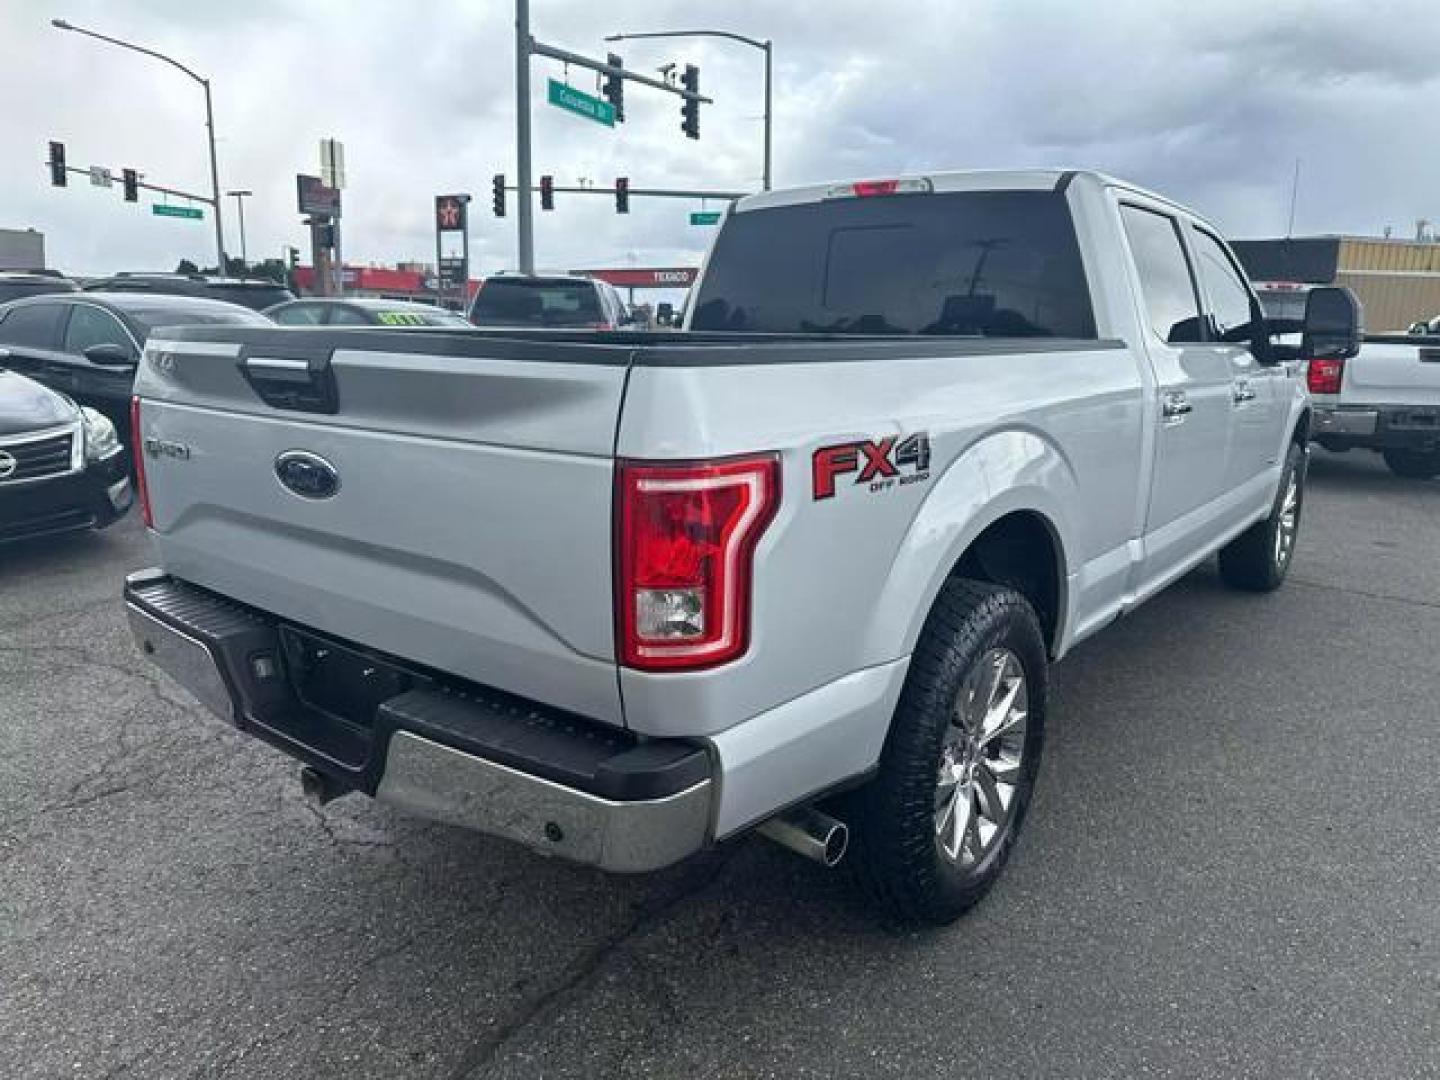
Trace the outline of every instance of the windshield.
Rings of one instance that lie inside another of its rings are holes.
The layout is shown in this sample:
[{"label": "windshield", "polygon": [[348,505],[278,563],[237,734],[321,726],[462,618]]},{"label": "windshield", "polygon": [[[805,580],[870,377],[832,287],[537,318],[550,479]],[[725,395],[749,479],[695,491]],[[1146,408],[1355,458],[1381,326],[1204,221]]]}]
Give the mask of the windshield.
[{"label": "windshield", "polygon": [[217,325],[273,326],[272,321],[260,314],[231,305],[200,303],[194,305],[152,306],[125,311],[126,318],[140,331],[142,337],[149,337],[157,328],[174,326]]},{"label": "windshield", "polygon": [[471,323],[482,326],[515,326],[570,327],[592,326],[604,322],[595,286],[582,282],[549,282],[541,280],[507,279],[491,279],[485,282],[477,296],[471,312]]},{"label": "windshield", "polygon": [[732,214],[719,235],[695,301],[692,330],[720,331],[1094,338],[1095,329],[1088,288],[1065,197],[1047,190],[971,192],[838,199]]}]

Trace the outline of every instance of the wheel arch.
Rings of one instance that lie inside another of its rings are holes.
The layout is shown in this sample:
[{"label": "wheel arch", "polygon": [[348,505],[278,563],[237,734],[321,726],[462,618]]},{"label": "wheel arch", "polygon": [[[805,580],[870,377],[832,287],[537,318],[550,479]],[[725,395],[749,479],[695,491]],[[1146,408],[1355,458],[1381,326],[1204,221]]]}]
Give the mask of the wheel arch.
[{"label": "wheel arch", "polygon": [[1050,655],[1062,653],[1071,621],[1072,532],[1067,511],[1080,497],[1073,470],[1055,446],[1033,432],[1010,431],[971,447],[937,481],[895,557],[870,629],[872,655],[910,655],[944,583],[953,576],[964,576],[1014,587],[1030,600],[1040,618]]}]

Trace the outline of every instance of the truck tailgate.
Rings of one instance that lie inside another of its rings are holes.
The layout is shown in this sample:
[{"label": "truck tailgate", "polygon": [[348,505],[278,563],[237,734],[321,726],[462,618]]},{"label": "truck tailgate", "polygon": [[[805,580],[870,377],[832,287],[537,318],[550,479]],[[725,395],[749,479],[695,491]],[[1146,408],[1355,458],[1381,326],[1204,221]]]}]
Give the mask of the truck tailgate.
[{"label": "truck tailgate", "polygon": [[1366,341],[1357,356],[1347,362],[1345,373],[1345,404],[1406,405],[1440,406],[1440,346]]},{"label": "truck tailgate", "polygon": [[[627,368],[626,349],[407,331],[234,330],[178,330],[150,342],[136,384],[156,542],[168,572],[289,620],[413,661],[607,722],[621,724],[612,624],[611,547],[613,444]],[[295,450],[327,472],[320,489],[299,493],[281,480],[281,456]]]}]

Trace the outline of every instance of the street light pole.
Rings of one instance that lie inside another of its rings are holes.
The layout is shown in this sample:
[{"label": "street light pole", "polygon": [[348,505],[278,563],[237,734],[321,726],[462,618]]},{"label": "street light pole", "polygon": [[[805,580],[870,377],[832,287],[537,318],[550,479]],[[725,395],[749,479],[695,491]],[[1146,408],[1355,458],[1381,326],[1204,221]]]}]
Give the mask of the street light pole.
[{"label": "street light pole", "polygon": [[772,75],[773,43],[769,38],[763,41],[732,32],[707,29],[693,30],[610,34],[604,39],[608,42],[637,39],[690,37],[719,37],[739,42],[763,51],[765,55],[764,86],[765,99],[764,110],[764,138],[762,190],[770,190],[772,185],[772,131],[773,123],[772,100]]},{"label": "street light pole", "polygon": [[151,49],[70,24],[66,20],[57,18],[50,21],[54,27],[86,36],[160,60],[176,68],[202,86],[205,97],[206,121],[212,188],[211,202],[214,220],[218,272],[223,275],[226,271],[220,194],[210,81],[183,64],[170,57]]},{"label": "street light pole", "polygon": [[252,190],[234,190],[226,193],[236,199],[242,262],[248,267],[248,255],[246,241],[245,223],[243,205],[243,199],[253,195]]},{"label": "street light pole", "polygon": [[535,271],[534,256],[531,185],[530,58],[534,43],[530,33],[528,0],[516,0],[516,80],[517,106],[517,216],[519,273],[533,275]]}]

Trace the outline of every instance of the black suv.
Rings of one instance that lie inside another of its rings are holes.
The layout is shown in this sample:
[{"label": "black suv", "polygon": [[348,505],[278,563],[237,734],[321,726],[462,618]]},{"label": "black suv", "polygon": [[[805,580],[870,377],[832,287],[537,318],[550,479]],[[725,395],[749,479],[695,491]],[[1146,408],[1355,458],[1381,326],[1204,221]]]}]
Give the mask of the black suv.
[{"label": "black suv", "polygon": [[224,278],[197,274],[133,273],[124,272],[112,277],[90,281],[85,286],[86,291],[120,292],[199,297],[225,301],[258,311],[295,298],[290,290],[269,279]]},{"label": "black suv", "polygon": [[104,293],[86,291],[25,298],[0,306],[0,365],[103,411],[124,430],[126,425],[134,373],[151,330],[164,326],[218,324],[274,326],[267,318],[240,306],[211,299],[130,292]]}]

